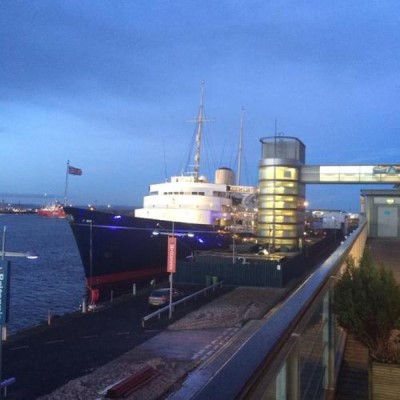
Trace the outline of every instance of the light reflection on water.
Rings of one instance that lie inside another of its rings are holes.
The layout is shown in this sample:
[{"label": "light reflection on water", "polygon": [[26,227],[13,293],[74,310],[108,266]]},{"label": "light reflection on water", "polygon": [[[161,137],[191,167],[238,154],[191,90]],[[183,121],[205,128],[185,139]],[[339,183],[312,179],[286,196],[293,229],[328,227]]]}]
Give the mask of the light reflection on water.
[{"label": "light reflection on water", "polygon": [[1,235],[3,235],[3,227],[6,226],[6,239],[5,250],[11,252],[26,252],[33,251],[37,253],[39,258],[35,260],[14,257],[8,258],[11,262],[10,309],[8,328],[9,333],[36,325],[47,320],[49,310],[52,315],[61,315],[78,309],[85,292],[85,278],[77,247],[68,223],[65,219],[57,219],[42,217],[35,215],[0,215],[0,223]]}]

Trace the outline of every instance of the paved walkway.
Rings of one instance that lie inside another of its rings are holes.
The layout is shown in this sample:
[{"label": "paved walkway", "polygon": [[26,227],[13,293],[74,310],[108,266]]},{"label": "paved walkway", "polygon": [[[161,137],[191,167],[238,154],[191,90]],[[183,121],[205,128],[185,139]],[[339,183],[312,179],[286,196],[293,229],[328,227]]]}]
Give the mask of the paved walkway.
[{"label": "paved walkway", "polygon": [[[144,330],[141,325],[141,318],[150,312],[147,297],[150,289],[141,291],[137,296],[126,296],[115,299],[113,303],[103,304],[95,311],[84,314],[77,312],[53,319],[50,326],[43,324],[28,330],[19,332],[11,336],[3,343],[2,360],[2,378],[16,377],[16,381],[9,389],[7,397],[11,400],[32,400],[49,393],[64,385],[72,380],[85,375],[114,360],[156,335],[171,323],[215,298],[228,292],[232,289],[223,287],[205,296],[199,296],[196,302],[189,302],[186,307],[177,307],[171,320],[167,317],[157,320],[156,324],[148,324],[148,329]],[[187,293],[195,291],[196,287],[186,286]]]},{"label": "paved walkway", "polygon": [[[52,393],[41,398],[42,400],[97,399],[101,398],[107,387],[147,366],[155,367],[161,373],[149,384],[125,398],[131,400],[138,399],[142,400],[159,399],[165,398],[171,387],[185,377],[190,371],[211,359],[229,342],[235,341],[235,338],[251,334],[248,328],[254,325],[247,321],[260,319],[286,295],[287,289],[261,288],[239,287],[181,318],[164,330],[113,361],[82,377],[72,380],[67,384]],[[252,329],[257,329],[256,323]]]}]

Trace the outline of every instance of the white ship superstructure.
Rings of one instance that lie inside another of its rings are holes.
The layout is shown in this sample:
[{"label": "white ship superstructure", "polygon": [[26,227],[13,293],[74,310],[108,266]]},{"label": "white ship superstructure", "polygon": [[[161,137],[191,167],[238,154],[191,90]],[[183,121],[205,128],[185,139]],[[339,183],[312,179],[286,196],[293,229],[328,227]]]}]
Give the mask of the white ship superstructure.
[{"label": "white ship superstructure", "polygon": [[200,175],[200,157],[202,130],[203,124],[206,120],[204,116],[203,97],[203,85],[198,117],[194,120],[197,124],[196,141],[196,149],[193,172],[178,176],[174,176],[167,182],[151,185],[149,195],[145,196],[143,202],[143,208],[135,210],[135,217],[158,220],[194,224],[214,225],[224,227],[235,225],[237,230],[241,230],[240,227],[253,230],[254,226],[255,203],[256,187],[235,185],[235,173],[229,168],[220,168],[216,170],[214,183],[208,181],[205,177]]},{"label": "white ship superstructure", "polygon": [[[250,217],[252,210],[251,205],[244,205],[244,199],[254,196],[257,188],[245,186],[234,186],[229,184],[230,182],[222,183],[218,182],[214,183],[207,182],[205,178],[196,179],[194,176],[173,176],[169,182],[150,185],[150,194],[144,197],[143,208],[135,210],[135,216],[137,217],[179,222],[190,223],[227,226],[238,222],[234,212],[239,211],[243,213],[247,210]],[[224,168],[216,171],[216,178],[222,174],[234,174],[231,170]]]},{"label": "white ship superstructure", "polygon": [[150,195],[144,197],[143,208],[135,210],[135,216],[138,217],[188,223],[218,225],[220,220],[224,218],[230,218],[230,212],[232,204],[229,194],[227,185],[221,184],[209,183],[205,180],[197,180],[192,176],[173,176],[170,182],[158,184],[154,184],[150,186]]}]

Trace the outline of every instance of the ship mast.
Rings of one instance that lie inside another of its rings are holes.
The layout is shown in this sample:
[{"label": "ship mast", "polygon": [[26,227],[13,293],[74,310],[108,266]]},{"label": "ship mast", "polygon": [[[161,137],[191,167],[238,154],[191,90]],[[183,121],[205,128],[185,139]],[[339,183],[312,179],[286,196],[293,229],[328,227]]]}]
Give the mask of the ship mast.
[{"label": "ship mast", "polygon": [[240,128],[239,144],[238,157],[238,162],[237,181],[237,185],[240,186],[241,175],[242,161],[242,146],[243,128],[244,108],[242,107],[241,117]]},{"label": "ship mast", "polygon": [[201,143],[203,127],[203,124],[205,120],[204,115],[204,106],[203,102],[204,98],[204,81],[202,81],[201,88],[201,93],[199,111],[197,118],[195,121],[197,123],[196,142],[196,151],[194,161],[195,162],[194,167],[194,176],[197,181],[200,174],[200,165]]}]

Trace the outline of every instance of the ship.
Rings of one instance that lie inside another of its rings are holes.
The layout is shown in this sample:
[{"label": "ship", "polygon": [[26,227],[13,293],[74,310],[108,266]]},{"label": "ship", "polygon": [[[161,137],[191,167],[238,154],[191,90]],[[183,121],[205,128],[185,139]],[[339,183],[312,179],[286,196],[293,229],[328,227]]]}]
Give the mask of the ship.
[{"label": "ship", "polygon": [[55,218],[65,218],[66,216],[64,209],[62,204],[55,202],[55,203],[47,205],[37,210],[39,211],[37,212],[39,216]]},{"label": "ship", "polygon": [[[43,207],[38,210],[38,214],[39,216],[55,218],[65,218],[66,214],[64,210],[63,204],[56,200],[54,203],[47,205]],[[82,176],[82,169],[71,166],[68,159],[66,167],[65,192],[64,197],[64,203],[67,204],[68,183],[69,175],[73,175]]]},{"label": "ship", "polygon": [[175,236],[177,241],[176,256],[178,260],[193,257],[196,251],[207,250],[228,249],[235,237],[236,243],[253,238],[256,227],[256,187],[240,185],[232,169],[225,167],[218,168],[215,173],[213,182],[209,182],[206,177],[200,174],[200,160],[203,125],[205,121],[203,101],[204,87],[202,84],[199,110],[196,121],[195,150],[194,163],[191,170],[180,175],[172,176],[168,181],[150,185],[149,194],[143,198],[143,207],[129,212],[120,212],[68,206],[64,209],[77,244],[84,269],[90,300],[95,301],[111,290],[125,289],[133,285],[165,279],[167,275],[167,242],[169,236]]}]

